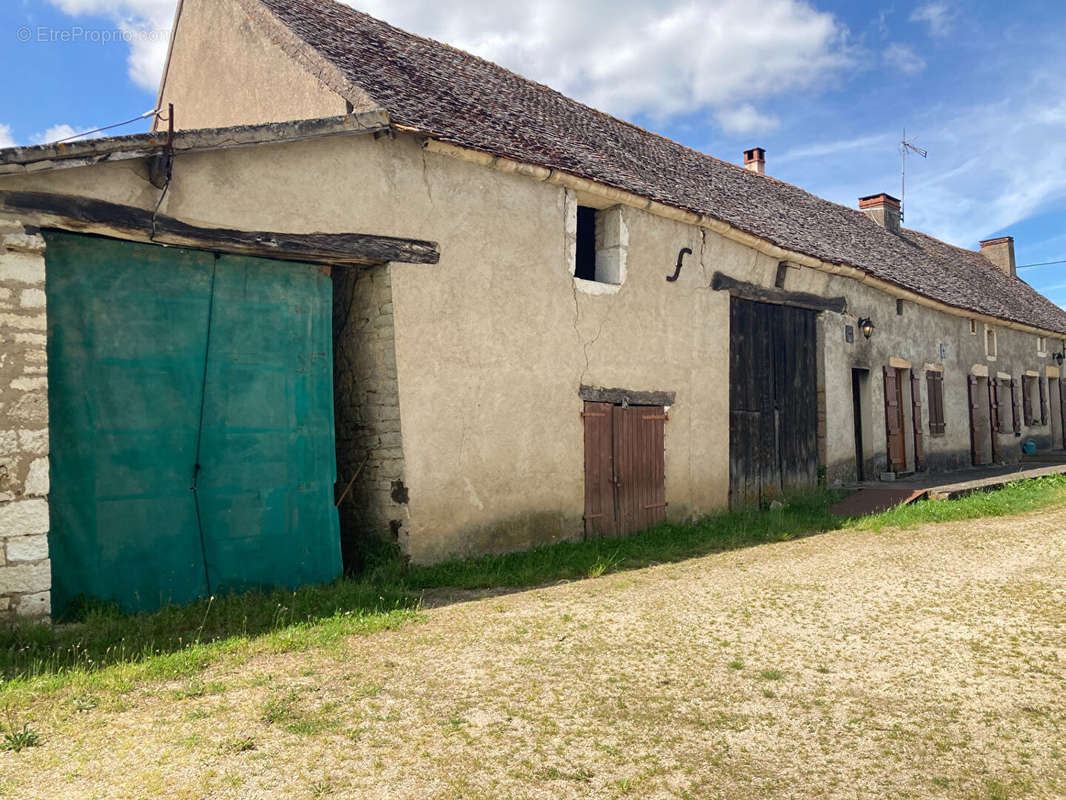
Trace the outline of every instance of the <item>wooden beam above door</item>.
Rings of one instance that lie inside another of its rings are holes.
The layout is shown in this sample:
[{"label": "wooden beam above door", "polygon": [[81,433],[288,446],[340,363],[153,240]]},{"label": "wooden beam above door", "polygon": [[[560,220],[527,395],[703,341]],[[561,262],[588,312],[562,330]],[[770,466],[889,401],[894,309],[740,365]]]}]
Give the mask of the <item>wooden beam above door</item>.
[{"label": "wooden beam above door", "polygon": [[355,233],[293,233],[243,230],[197,226],[163,214],[154,215],[150,210],[80,196],[39,192],[0,190],[0,210],[18,214],[27,224],[84,233],[92,233],[137,241],[285,260],[343,265],[373,265],[391,262],[437,264],[440,257],[437,242]]},{"label": "wooden beam above door", "polygon": [[772,304],[789,306],[817,311],[828,311],[836,313],[845,313],[847,306],[846,298],[842,296],[828,298],[809,293],[789,291],[775,288],[767,288],[750,283],[738,280],[721,272],[716,272],[713,277],[711,288],[716,291],[726,291],[732,296],[747,300]]}]

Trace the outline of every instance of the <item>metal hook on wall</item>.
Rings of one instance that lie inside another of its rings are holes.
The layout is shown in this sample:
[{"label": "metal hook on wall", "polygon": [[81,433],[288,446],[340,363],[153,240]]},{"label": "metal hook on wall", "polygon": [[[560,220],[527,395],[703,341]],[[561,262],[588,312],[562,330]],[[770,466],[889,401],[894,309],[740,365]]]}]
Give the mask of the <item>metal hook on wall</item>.
[{"label": "metal hook on wall", "polygon": [[678,255],[676,267],[674,273],[665,279],[669,282],[675,282],[678,278],[682,269],[684,256],[687,254],[692,255],[692,249],[685,247],[680,250]]}]

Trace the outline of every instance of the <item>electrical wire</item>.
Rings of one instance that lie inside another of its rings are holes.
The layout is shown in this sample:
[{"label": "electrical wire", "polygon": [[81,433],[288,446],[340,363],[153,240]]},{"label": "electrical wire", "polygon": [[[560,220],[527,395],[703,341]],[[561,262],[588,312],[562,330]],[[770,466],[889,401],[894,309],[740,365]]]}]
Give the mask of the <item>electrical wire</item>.
[{"label": "electrical wire", "polygon": [[116,123],[80,133],[75,134],[49,143],[50,144],[57,144],[84,137],[93,134],[130,124],[138,121],[158,114],[161,108],[157,107],[151,110],[125,121]]},{"label": "electrical wire", "polygon": [[1030,264],[1017,266],[1016,269],[1020,269],[1065,263],[1066,263],[1066,259],[1060,259],[1051,261],[1041,262]]}]

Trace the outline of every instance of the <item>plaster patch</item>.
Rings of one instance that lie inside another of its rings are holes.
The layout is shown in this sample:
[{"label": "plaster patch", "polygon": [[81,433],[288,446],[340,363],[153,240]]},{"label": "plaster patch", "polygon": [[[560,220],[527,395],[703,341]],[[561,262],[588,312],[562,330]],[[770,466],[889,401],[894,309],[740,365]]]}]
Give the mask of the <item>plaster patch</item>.
[{"label": "plaster patch", "polygon": [[469,501],[480,511],[484,511],[484,504],[480,499],[472,483],[468,478],[464,477],[465,488]]}]

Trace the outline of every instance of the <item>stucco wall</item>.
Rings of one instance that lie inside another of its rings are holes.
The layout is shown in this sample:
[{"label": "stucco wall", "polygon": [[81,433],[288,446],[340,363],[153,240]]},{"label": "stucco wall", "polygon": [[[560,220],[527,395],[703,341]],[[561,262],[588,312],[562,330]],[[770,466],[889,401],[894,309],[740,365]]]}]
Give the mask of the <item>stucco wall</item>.
[{"label": "stucco wall", "polygon": [[[432,561],[453,554],[517,548],[581,535],[583,506],[582,405],[577,391],[582,384],[677,393],[666,429],[666,491],[671,519],[698,515],[725,505],[728,498],[728,294],[709,289],[714,271],[772,288],[778,260],[710,231],[627,206],[620,213],[627,235],[625,281],[617,287],[574,280],[572,270],[576,205],[609,206],[608,202],[554,185],[425,150],[415,136],[395,138],[348,137],[179,156],[163,212],[194,223],[261,230],[360,232],[438,240],[442,258],[436,266],[395,264],[390,267],[407,521],[406,549],[416,561]],[[869,369],[863,404],[868,474],[883,471],[886,451],[881,368],[895,359],[923,372],[926,364],[943,366],[947,429],[944,437],[929,437],[927,387],[922,374],[925,445],[931,467],[969,464],[969,435],[966,376],[975,364],[1014,374],[1042,367],[1032,335],[1003,329],[997,362],[986,361],[981,335],[970,337],[967,320],[907,302],[898,317],[895,298],[851,279],[796,267],[786,277],[785,289],[847,298],[847,313],[821,315],[820,398],[824,411],[820,447],[830,481],[848,480],[855,472],[851,369]],[[104,165],[1,180],[7,184],[78,193],[151,207],[157,195],[139,165]],[[845,328],[860,316],[871,316],[877,326],[872,339],[845,342]],[[682,247],[692,250],[677,282],[667,282]],[[1017,440],[1003,436],[1004,457],[1016,454]]]},{"label": "stucco wall", "polygon": [[[270,37],[261,22],[244,13],[233,0],[184,0],[160,100],[164,115],[169,102],[175,104],[175,127],[184,129],[282,121],[341,115],[346,112],[346,102],[290,58]],[[165,130],[167,122],[158,122],[156,126]]]},{"label": "stucco wall", "polygon": [[44,240],[39,234],[25,232],[21,225],[0,219],[0,621],[13,617],[47,617],[50,613],[51,573],[48,548],[49,512],[47,498],[49,491],[47,375]]}]

